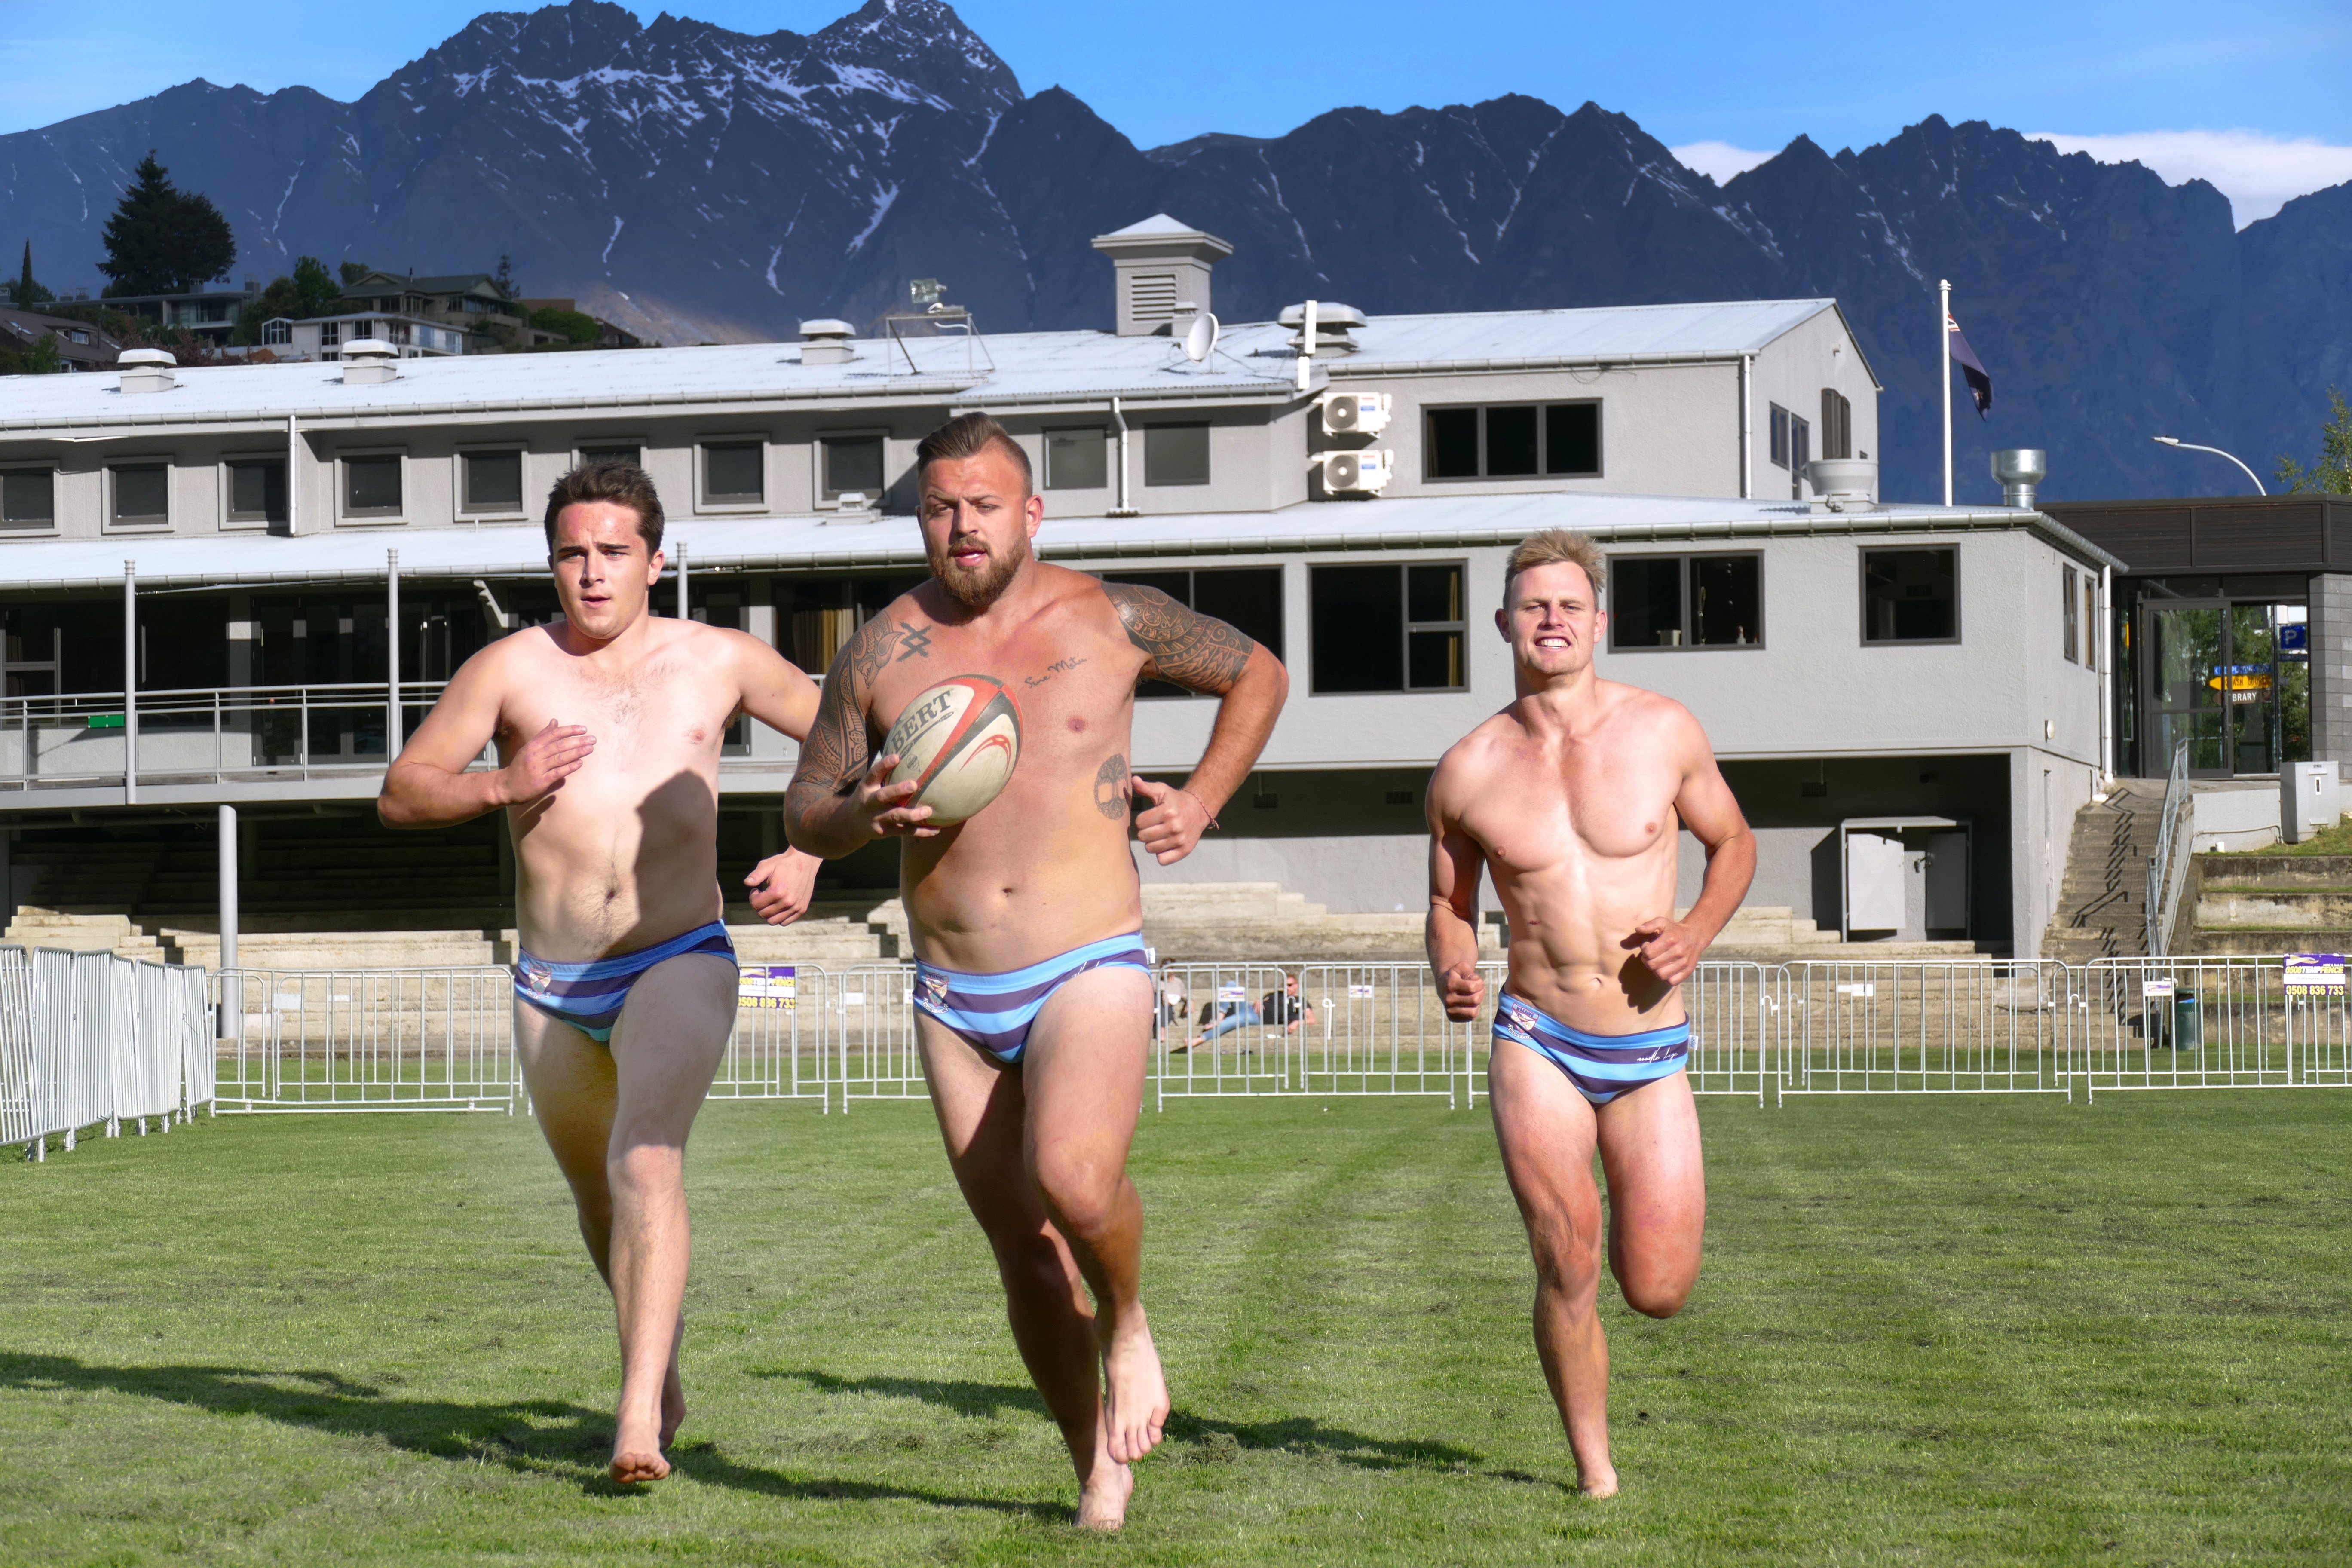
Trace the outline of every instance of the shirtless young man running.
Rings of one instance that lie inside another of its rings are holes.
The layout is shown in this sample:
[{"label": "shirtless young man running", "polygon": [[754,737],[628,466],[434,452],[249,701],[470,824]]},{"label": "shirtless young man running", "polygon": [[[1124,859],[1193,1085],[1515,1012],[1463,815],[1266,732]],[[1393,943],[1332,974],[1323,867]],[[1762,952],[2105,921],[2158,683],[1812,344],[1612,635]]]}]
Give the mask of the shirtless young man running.
[{"label": "shirtless young man running", "polygon": [[[1698,1124],[1684,1067],[1691,1032],[1679,988],[1747,892],[1757,859],[1753,839],[1697,721],[1675,701],[1595,676],[1592,657],[1603,626],[1604,560],[1589,538],[1553,530],[1529,538],[1511,556],[1498,628],[1513,648],[1517,700],[1447,752],[1428,787],[1427,814],[1432,837],[1427,948],[1451,1019],[1474,1019],[1482,1001],[1475,927],[1481,868],[1490,868],[1509,921],[1508,973],[1494,1018],[1489,1088],[1504,1165],[1528,1231],[1538,1275],[1533,1333],[1587,1496],[1616,1491],[1606,1420],[1608,1357],[1595,1303],[1602,1253],[1601,1199],[1591,1169],[1596,1143],[1608,1184],[1607,1260],[1629,1307],[1658,1319],[1679,1311],[1698,1275],[1706,1200]],[[1703,891],[1685,920],[1675,921],[1678,826],[1689,827],[1708,854]]]},{"label": "shirtless young man running", "polygon": [[[681,1172],[688,1133],[712,1079],[736,1013],[737,976],[715,866],[719,749],[734,717],[744,712],[797,739],[806,735],[818,702],[814,683],[763,643],[740,632],[647,615],[648,592],[661,575],[663,511],[650,479],[631,465],[575,469],[551,491],[544,519],[563,621],[496,640],[463,665],[387,774],[378,811],[390,827],[444,827],[503,807],[516,850],[520,956],[515,967],[515,1042],[541,1126],[573,1194],[589,1253],[614,1295],[624,1368],[610,1476],[624,1484],[667,1476],[667,1448],[685,1414],[677,1359],[690,1241]],[[749,877],[755,911],[781,925],[805,912],[818,861],[793,851],[764,860]],[[504,766],[491,773],[465,771],[494,737]]]},{"label": "shirtless young man running", "polygon": [[[837,656],[785,807],[791,842],[831,858],[887,836],[904,838],[901,885],[917,956],[916,1017],[929,1082],[954,1174],[997,1259],[1016,1346],[1066,1442],[1080,1482],[1079,1523],[1106,1531],[1120,1525],[1134,1481],[1128,1465],[1159,1443],[1170,1402],[1139,1291],[1143,1213],[1124,1166],[1139,1112],[1154,1008],[1129,827],[1132,795],[1150,803],[1134,823],[1143,847],[1165,865],[1184,858],[1255,763],[1287,692],[1282,664],[1251,639],[1146,587],[1111,584],[1034,559],[1029,546],[1044,515],[1024,453],[992,418],[966,414],[934,431],[919,447],[921,529],[933,576],[865,624]],[[976,671],[1003,680],[1018,703],[1022,747],[1004,793],[963,825],[927,826],[929,808],[907,805],[917,785],[885,783],[898,758],[871,753],[910,700],[939,680]],[[1182,789],[1129,776],[1134,688],[1147,677],[1223,698],[1204,755]]]}]

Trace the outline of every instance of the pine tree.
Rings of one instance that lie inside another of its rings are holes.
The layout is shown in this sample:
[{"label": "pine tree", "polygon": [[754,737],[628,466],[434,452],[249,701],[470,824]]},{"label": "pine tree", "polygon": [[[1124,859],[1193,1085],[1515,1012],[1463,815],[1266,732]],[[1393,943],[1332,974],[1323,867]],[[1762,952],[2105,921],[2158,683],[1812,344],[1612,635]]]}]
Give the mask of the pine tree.
[{"label": "pine tree", "polygon": [[21,274],[13,289],[13,301],[18,309],[27,309],[54,300],[55,295],[38,283],[34,277],[28,239],[25,243]]},{"label": "pine tree", "polygon": [[2275,470],[2280,480],[2290,491],[2352,495],[2352,407],[2340,391],[2331,386],[2327,392],[2333,416],[2322,430],[2322,451],[2319,460],[2307,468],[2287,457],[2279,458]]},{"label": "pine tree", "polygon": [[98,268],[113,280],[104,292],[109,297],[191,292],[206,280],[226,273],[236,254],[231,227],[205,196],[184,194],[172,185],[152,151],[135,171],[135,181],[107,226],[103,237],[109,258]]}]

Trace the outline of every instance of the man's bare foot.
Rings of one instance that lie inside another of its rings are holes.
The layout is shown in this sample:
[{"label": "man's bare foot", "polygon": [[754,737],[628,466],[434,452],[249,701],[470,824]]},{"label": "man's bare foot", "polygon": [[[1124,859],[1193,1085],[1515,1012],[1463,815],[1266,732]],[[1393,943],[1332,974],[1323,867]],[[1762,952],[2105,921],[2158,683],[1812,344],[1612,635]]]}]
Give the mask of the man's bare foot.
[{"label": "man's bare foot", "polygon": [[624,1485],[665,1479],[672,1468],[660,1451],[653,1423],[642,1416],[633,1416],[625,1412],[618,1420],[614,1454],[609,1469],[612,1481]]},{"label": "man's bare foot", "polygon": [[1170,1411],[1170,1400],[1160,1363],[1139,1301],[1119,1321],[1104,1346],[1104,1447],[1113,1461],[1123,1467],[1145,1456],[1160,1444]]},{"label": "man's bare foot", "polygon": [[1119,1531],[1123,1524],[1125,1510],[1136,1484],[1129,1467],[1098,1458],[1089,1478],[1082,1485],[1076,1521],[1081,1528],[1108,1532]]},{"label": "man's bare foot", "polygon": [[1614,1496],[1618,1490],[1618,1481],[1613,1468],[1588,1477],[1580,1476],[1580,1494],[1587,1498],[1601,1499]]}]

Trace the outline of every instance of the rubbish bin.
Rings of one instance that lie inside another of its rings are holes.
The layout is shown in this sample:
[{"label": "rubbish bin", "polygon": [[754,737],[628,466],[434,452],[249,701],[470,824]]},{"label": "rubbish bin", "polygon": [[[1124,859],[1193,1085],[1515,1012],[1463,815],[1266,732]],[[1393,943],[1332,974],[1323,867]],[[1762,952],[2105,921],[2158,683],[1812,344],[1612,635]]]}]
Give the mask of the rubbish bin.
[{"label": "rubbish bin", "polygon": [[2201,1046],[2201,1022],[2199,1000],[2193,992],[2180,991],[2174,995],[2171,1012],[2171,1047],[2175,1051],[2198,1050]]}]

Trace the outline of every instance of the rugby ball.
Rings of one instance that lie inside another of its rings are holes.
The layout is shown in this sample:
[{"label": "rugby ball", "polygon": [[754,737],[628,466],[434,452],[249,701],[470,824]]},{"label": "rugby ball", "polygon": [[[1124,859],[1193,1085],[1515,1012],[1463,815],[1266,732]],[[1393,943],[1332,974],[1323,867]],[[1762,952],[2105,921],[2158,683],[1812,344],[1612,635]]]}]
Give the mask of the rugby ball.
[{"label": "rugby ball", "polygon": [[953,826],[977,815],[1003,790],[1017,763],[1022,737],[1017,706],[1004,684],[982,674],[955,676],[924,690],[909,703],[889,731],[882,752],[898,757],[889,783],[916,782],[920,787],[907,804],[931,807],[930,826]]}]

